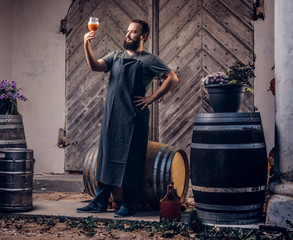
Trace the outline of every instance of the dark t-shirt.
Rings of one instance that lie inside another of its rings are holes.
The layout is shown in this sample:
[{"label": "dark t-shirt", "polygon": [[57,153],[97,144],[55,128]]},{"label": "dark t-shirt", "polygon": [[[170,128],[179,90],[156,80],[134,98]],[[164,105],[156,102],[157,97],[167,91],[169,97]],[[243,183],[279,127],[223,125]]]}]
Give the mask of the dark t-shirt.
[{"label": "dark t-shirt", "polygon": [[134,59],[138,60],[142,62],[143,80],[144,87],[147,89],[149,88],[149,85],[154,77],[156,76],[156,77],[160,78],[164,75],[170,72],[171,70],[170,68],[166,66],[160,58],[150,53],[144,51],[138,53],[134,55],[130,55],[125,51],[113,51],[108,54],[102,58],[105,62],[107,66],[108,69],[111,70],[113,63],[120,58],[130,59]]}]

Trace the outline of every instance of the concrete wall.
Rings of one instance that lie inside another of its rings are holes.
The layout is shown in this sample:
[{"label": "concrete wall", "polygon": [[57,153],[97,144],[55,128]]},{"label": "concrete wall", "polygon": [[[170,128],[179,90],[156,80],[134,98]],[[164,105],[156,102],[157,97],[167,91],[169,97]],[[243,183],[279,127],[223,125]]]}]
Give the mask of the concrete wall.
[{"label": "concrete wall", "polygon": [[13,33],[12,12],[13,12],[12,1],[8,0],[1,0],[0,3],[0,36],[0,81],[4,80],[5,79],[11,79],[12,75],[12,64],[13,48],[12,41],[13,37]]},{"label": "concrete wall", "polygon": [[274,141],[275,117],[275,98],[271,91],[267,91],[270,86],[270,82],[274,77],[274,71],[271,69],[274,65],[274,0],[265,0],[264,3],[265,14],[264,20],[260,19],[254,22],[254,29],[255,37],[254,44],[256,60],[255,63],[255,76],[256,74],[255,83],[255,90],[254,95],[255,105],[258,110],[261,114],[268,154],[275,145]]},{"label": "concrete wall", "polygon": [[22,93],[30,99],[26,102],[19,102],[19,111],[23,117],[25,131],[28,148],[33,149],[36,161],[35,168],[36,172],[51,173],[64,173],[64,150],[57,147],[58,133],[58,128],[64,128],[65,118],[65,36],[59,32],[60,20],[66,16],[71,0],[1,0],[0,16],[1,22],[0,28],[1,36],[1,61],[0,73],[1,79],[8,79],[16,81],[19,87],[24,88]]}]

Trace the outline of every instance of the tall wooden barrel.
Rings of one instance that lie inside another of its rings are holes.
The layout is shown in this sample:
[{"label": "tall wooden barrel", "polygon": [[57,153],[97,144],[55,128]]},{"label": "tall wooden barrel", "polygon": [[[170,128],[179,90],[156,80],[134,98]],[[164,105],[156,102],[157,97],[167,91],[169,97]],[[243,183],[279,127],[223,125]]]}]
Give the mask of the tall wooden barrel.
[{"label": "tall wooden barrel", "polygon": [[0,148],[0,211],[14,212],[21,211],[27,211],[32,209],[33,172],[34,164],[33,154],[33,150],[21,148]]},{"label": "tall wooden barrel", "polygon": [[[187,194],[189,183],[189,171],[188,158],[186,154],[182,149],[178,149],[172,146],[168,146],[157,142],[149,142],[148,144],[147,153],[144,176],[144,188],[142,194],[142,201],[145,203],[149,203],[154,208],[158,208],[160,199],[166,194],[168,182],[174,182],[174,188],[183,203]],[[93,146],[88,152],[85,158],[83,172],[83,181],[85,190],[90,196],[95,196],[97,184],[96,179],[96,165],[98,150],[98,146]],[[121,195],[117,190],[113,195],[116,200],[121,200]]]},{"label": "tall wooden barrel", "polygon": [[22,117],[21,115],[0,115],[0,148],[27,148]]},{"label": "tall wooden barrel", "polygon": [[266,189],[267,167],[266,148],[260,114],[253,111],[253,113],[219,113],[197,114],[195,118],[192,140],[190,161],[191,173],[191,180],[195,204],[198,216],[204,223],[233,224],[248,224],[260,221],[262,218]]}]

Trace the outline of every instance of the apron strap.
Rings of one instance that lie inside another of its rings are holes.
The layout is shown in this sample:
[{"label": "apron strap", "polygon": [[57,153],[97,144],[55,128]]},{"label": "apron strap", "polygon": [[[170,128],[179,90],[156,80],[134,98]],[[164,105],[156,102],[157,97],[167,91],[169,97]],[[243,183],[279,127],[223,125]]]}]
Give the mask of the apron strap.
[{"label": "apron strap", "polygon": [[139,54],[137,61],[140,61],[140,57],[142,52],[142,50]]}]

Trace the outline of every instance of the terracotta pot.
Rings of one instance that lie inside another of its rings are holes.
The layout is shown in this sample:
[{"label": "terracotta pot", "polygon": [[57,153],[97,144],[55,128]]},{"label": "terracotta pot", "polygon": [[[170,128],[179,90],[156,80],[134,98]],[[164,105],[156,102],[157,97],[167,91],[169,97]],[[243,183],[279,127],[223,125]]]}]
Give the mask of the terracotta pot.
[{"label": "terracotta pot", "polygon": [[212,107],[215,113],[222,112],[238,112],[240,109],[244,96],[245,88],[243,84],[212,84],[206,86],[209,96],[209,100]]}]

